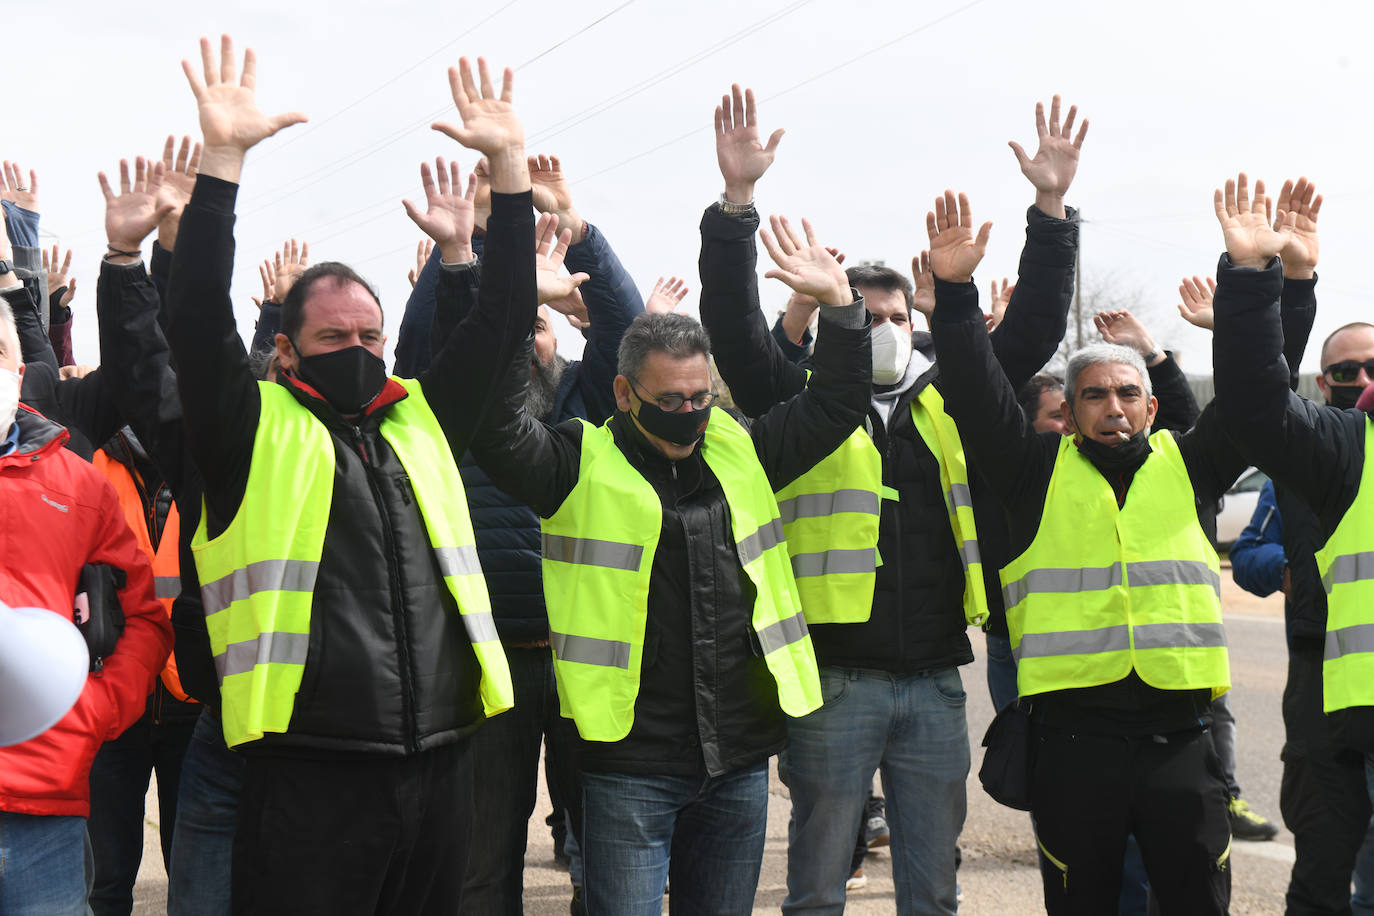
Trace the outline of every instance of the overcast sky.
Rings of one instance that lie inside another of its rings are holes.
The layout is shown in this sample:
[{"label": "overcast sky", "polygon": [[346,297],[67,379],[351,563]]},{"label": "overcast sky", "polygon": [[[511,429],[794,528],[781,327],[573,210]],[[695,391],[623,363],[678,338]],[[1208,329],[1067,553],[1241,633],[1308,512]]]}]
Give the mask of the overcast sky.
[{"label": "overcast sky", "polygon": [[[10,35],[4,67],[10,102],[0,155],[39,170],[44,237],[77,251],[77,361],[98,361],[93,292],[104,239],[96,171],[116,172],[119,157],[158,153],[168,132],[197,134],[195,106],[178,61],[197,56],[197,37],[227,31],[259,54],[258,99],[267,113],[301,109],[312,119],[263,143],[249,156],[239,200],[234,294],[241,330],[251,334],[259,261],[290,235],[309,241],[314,260],[346,260],[379,286],[393,344],[419,231],[402,212],[400,198],[421,199],[417,164],[436,155],[456,156],[466,171],[473,156],[427,126],[435,118],[456,119],[443,73],[462,53],[517,67],[515,101],[526,127],[529,150],[560,155],[582,214],[600,227],[645,292],[660,273],[688,277],[695,303],[699,213],[722,191],[711,134],[712,108],[733,80],[756,88],[763,132],[787,128],[776,163],[757,188],[760,211],[810,216],[827,244],[904,270],[925,243],[924,214],[943,187],[968,192],[977,218],[994,220],[992,242],[977,281],[1014,274],[1032,192],[1005,143],[1012,138],[1034,150],[1034,103],[1059,92],[1092,122],[1069,203],[1083,209],[1083,276],[1127,294],[1140,293],[1157,339],[1182,352],[1190,372],[1209,371],[1209,336],[1184,324],[1174,310],[1180,276],[1212,273],[1223,243],[1210,204],[1212,189],[1242,168],[1277,189],[1285,177],[1311,176],[1322,193],[1319,316],[1304,369],[1315,368],[1317,340],[1343,322],[1371,317],[1365,270],[1372,233],[1356,216],[1374,205],[1370,95],[1374,65],[1366,47],[1374,15],[1363,3],[1080,2],[812,0],[629,0],[490,0],[483,4],[393,4],[344,0],[274,3],[124,5],[70,0],[6,11]],[[787,291],[764,280],[765,309],[780,308]],[[578,336],[563,328],[567,350],[577,352]]]}]

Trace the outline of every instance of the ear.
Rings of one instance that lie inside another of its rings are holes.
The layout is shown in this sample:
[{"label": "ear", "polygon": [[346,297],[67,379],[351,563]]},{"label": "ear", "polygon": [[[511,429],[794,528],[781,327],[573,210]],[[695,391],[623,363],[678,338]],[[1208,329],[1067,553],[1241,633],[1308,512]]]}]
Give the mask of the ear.
[{"label": "ear", "polygon": [[16,372],[21,379],[21,382],[25,372],[26,365],[21,361],[17,366]]},{"label": "ear", "polygon": [[1323,372],[1316,375],[1316,383],[1325,400],[1329,403],[1330,399],[1330,387],[1325,377],[1325,373]]},{"label": "ear", "polygon": [[1073,413],[1067,400],[1062,400],[1059,408],[1065,428],[1066,434],[1076,434],[1078,431]]},{"label": "ear", "polygon": [[1146,427],[1147,433],[1151,428],[1152,430],[1158,407],[1158,399],[1152,395],[1149,400],[1147,407]]},{"label": "ear", "polygon": [[298,355],[288,337],[282,333],[276,333],[274,340],[279,363],[279,370],[293,372],[297,369]]},{"label": "ear", "polygon": [[613,383],[613,389],[618,409],[622,411],[629,412],[631,405],[630,398],[631,388],[627,377],[621,375],[617,375]]}]

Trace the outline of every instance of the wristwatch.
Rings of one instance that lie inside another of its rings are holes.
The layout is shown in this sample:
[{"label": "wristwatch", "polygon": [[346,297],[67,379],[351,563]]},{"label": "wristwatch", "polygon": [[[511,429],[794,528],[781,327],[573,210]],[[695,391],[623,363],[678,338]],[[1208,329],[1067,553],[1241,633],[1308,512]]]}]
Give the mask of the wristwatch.
[{"label": "wristwatch", "polygon": [[0,276],[13,272],[15,268],[12,261],[5,259],[0,259]]},{"label": "wristwatch", "polygon": [[755,207],[754,201],[750,201],[742,204],[728,201],[722,192],[718,202],[720,209],[724,214],[737,216],[746,214],[754,211]]}]

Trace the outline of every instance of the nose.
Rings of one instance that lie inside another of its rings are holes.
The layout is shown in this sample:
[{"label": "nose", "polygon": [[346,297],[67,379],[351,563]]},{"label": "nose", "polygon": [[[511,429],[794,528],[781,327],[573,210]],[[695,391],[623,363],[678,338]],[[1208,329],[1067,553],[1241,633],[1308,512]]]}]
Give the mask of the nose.
[{"label": "nose", "polygon": [[1355,383],[1362,388],[1367,387],[1373,381],[1367,372],[1364,366],[1362,365],[1356,378]]}]

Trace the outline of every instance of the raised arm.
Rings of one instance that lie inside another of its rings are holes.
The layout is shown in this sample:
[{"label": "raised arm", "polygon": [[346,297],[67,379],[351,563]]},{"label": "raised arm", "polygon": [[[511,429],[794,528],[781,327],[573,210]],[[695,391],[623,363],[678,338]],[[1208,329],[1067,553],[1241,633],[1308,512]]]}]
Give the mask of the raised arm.
[{"label": "raised arm", "polygon": [[1317,221],[1323,198],[1316,191],[1315,185],[1304,176],[1295,181],[1287,180],[1282,187],[1277,204],[1276,229],[1286,222],[1288,212],[1296,214],[1285,247],[1280,253],[1284,279],[1280,305],[1281,320],[1284,337],[1284,355],[1290,369],[1290,389],[1296,391],[1299,381],[1300,366],[1316,316],[1316,269],[1319,251]]},{"label": "raised arm", "polygon": [[1153,393],[1160,404],[1153,425],[1154,430],[1169,430],[1183,432],[1193,427],[1200,413],[1196,399],[1181,368],[1157,343],[1146,327],[1127,309],[1099,312],[1093,322],[1105,342],[1129,347],[1139,353],[1147,366]]},{"label": "raised arm", "polygon": [[714,112],[718,163],[725,183],[724,200],[707,209],[701,223],[702,246],[699,261],[701,288],[700,311],[703,324],[711,335],[714,359],[738,407],[749,416],[756,416],[805,388],[807,374],[786,357],[773,339],[760,308],[756,269],[757,257],[754,236],[760,223],[753,202],[755,184],[770,167],[783,132],[780,128],[771,135],[766,146],[760,143],[754,94],[735,85]]},{"label": "raised arm", "polygon": [[1052,100],[1047,121],[1043,103],[1036,103],[1037,151],[1031,158],[1016,141],[1008,141],[1024,174],[1035,189],[1035,203],[1027,212],[1026,242],[1018,265],[1018,277],[1002,321],[997,325],[991,339],[994,354],[1015,389],[1037,373],[1051,357],[1065,334],[1067,311],[1072,301],[1078,242],[1077,214],[1064,204],[1075,175],[1089,123],[1085,118],[1074,135],[1077,107],[1071,105],[1061,125],[1060,118],[1061,99],[1056,95]]},{"label": "raised arm", "polygon": [[1015,399],[1015,389],[997,363],[972,275],[984,254],[991,226],[988,222],[975,234],[968,196],[946,191],[926,218],[930,245],[929,262],[934,278],[934,306],[931,329],[946,412],[957,422],[963,444],[1004,504],[1044,473],[1045,449],[1039,446],[1031,422]]},{"label": "raised arm", "polygon": [[212,536],[232,519],[243,497],[260,409],[260,395],[234,317],[230,294],[234,249],[234,207],[246,151],[283,128],[305,120],[299,113],[266,116],[255,102],[256,62],[252,49],[245,52],[241,79],[238,75],[231,38],[223,36],[218,60],[208,39],[201,39],[202,71],[183,60],[182,67],[196,99],[203,138],[202,158],[192,194],[181,216],[168,283],[167,305],[170,315],[166,334],[176,368],[188,450],[205,479],[205,497]]}]

